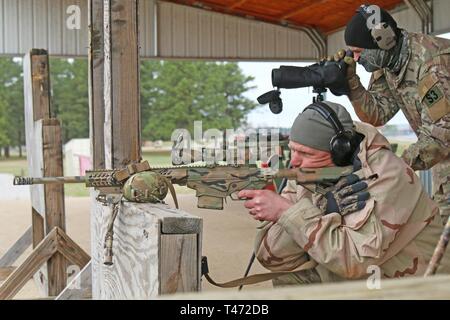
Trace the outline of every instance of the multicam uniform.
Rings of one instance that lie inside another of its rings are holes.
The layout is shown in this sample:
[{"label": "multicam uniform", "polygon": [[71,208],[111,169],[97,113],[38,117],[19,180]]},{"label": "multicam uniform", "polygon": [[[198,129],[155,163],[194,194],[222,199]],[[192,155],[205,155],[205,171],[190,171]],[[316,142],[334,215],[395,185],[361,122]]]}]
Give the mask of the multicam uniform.
[{"label": "multicam uniform", "polygon": [[[255,250],[257,258],[263,266],[272,271],[285,271],[294,270],[310,259],[317,262],[318,266],[313,269],[284,276],[274,281],[274,285],[337,281],[349,279],[363,279],[371,275],[367,269],[373,265],[380,266],[382,278],[395,278],[422,275],[426,269],[442,230],[437,206],[424,191],[420,181],[412,169],[390,151],[388,141],[372,126],[356,122],[356,131],[362,133],[365,137],[361,144],[358,156],[362,163],[362,169],[354,173],[360,176],[369,177],[378,173],[378,179],[368,181],[368,190],[371,195],[364,209],[344,216],[337,213],[324,215],[318,207],[322,196],[308,192],[302,187],[288,184],[282,195],[297,203],[285,212],[277,223],[269,223],[258,232]],[[438,272],[450,272],[450,256],[446,255]]]},{"label": "multicam uniform", "polygon": [[412,145],[404,152],[403,159],[415,170],[423,170],[432,169],[433,181],[433,198],[439,204],[444,224],[450,214],[450,70],[450,40],[429,36],[423,34],[407,33],[408,49],[404,54],[408,54],[407,61],[397,75],[384,69],[373,73],[368,90],[363,87],[357,75],[349,80],[351,91],[349,97],[360,119],[375,126],[381,126],[385,124],[401,109],[418,137],[418,142]]}]

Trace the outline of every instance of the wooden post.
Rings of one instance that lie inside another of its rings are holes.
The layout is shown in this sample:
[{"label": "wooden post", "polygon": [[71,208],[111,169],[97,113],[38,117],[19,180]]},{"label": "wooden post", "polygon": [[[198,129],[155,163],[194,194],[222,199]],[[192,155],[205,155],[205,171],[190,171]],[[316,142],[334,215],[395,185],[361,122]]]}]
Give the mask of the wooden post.
[{"label": "wooden post", "polygon": [[[44,50],[33,49],[24,59],[24,87],[25,109],[26,141],[29,172],[30,176],[63,176],[61,127],[58,120],[51,119],[50,104],[50,82],[48,53]],[[64,189],[62,185],[31,186],[33,242],[35,247],[55,226],[65,230],[64,194]],[[47,269],[42,269],[36,279],[41,288],[46,295],[55,296],[66,286],[66,263],[62,255],[56,253],[48,262]]]},{"label": "wooden post", "polygon": [[104,89],[104,41],[103,0],[88,0],[90,44],[88,57],[89,65],[89,74],[90,118],[90,129],[92,164],[94,169],[105,169],[104,134],[105,109],[103,93]]},{"label": "wooden post", "polygon": [[[106,229],[112,210],[98,203],[93,195],[91,217],[91,241],[92,295],[93,299],[147,299],[163,293],[171,293],[179,291],[196,291],[200,289],[201,219],[171,209],[164,205],[126,203],[122,204],[114,226],[113,266],[104,266],[104,248]],[[141,160],[139,87],[138,0],[90,0],[89,15],[92,19],[99,19],[100,6],[102,2],[103,15],[103,32],[104,54],[102,60],[97,52],[101,41],[99,29],[100,21],[91,21],[91,58],[90,69],[91,79],[90,84],[91,132],[94,162],[100,165],[104,149],[104,161],[106,170],[121,168]],[[98,64],[103,64],[104,80],[103,84],[94,84],[94,78],[99,77],[98,73],[101,68]],[[100,94],[104,97],[103,102],[98,98]],[[103,115],[104,119],[95,119]]]}]

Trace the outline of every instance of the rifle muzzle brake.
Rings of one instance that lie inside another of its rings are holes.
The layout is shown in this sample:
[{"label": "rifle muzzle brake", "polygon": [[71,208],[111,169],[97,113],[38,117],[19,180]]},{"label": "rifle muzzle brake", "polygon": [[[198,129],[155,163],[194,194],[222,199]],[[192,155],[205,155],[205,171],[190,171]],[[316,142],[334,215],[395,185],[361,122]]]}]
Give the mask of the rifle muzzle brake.
[{"label": "rifle muzzle brake", "polygon": [[13,184],[14,185],[32,185],[33,183],[33,178],[31,177],[14,177]]}]

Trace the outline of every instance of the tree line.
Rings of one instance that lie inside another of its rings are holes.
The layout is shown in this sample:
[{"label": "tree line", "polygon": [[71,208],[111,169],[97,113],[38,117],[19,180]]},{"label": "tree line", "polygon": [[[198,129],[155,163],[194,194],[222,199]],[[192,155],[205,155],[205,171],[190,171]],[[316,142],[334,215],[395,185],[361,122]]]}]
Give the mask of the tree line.
[{"label": "tree line", "polygon": [[[245,126],[248,113],[256,108],[257,104],[243,95],[250,89],[253,78],[243,74],[237,63],[145,60],[141,64],[141,119],[143,140],[169,140],[174,129],[185,128],[192,132],[194,121],[202,120],[204,131],[210,128],[225,129]],[[61,120],[63,140],[64,144],[74,138],[87,138],[89,134],[88,66],[86,59],[62,59],[50,58],[50,67],[52,99],[52,116]],[[18,147],[20,156],[22,156],[22,147],[25,143],[23,80],[22,58],[0,58],[0,147],[4,156],[9,157],[11,147]]]}]

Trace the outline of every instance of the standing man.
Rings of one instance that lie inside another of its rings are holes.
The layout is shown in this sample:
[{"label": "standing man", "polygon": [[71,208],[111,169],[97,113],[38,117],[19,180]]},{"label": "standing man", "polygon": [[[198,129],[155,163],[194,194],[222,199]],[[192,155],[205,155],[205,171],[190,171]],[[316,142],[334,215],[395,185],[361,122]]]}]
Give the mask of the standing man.
[{"label": "standing man", "polygon": [[[433,197],[440,207],[440,213],[445,225],[450,214],[450,45],[449,40],[423,34],[411,33],[397,27],[397,23],[388,12],[376,6],[362,5],[349,22],[345,31],[345,40],[355,58],[345,57],[345,61],[349,64],[347,75],[350,88],[349,98],[359,118],[363,121],[376,126],[384,126],[400,109],[404,113],[414,131],[418,137],[418,141],[410,146],[402,155],[403,160],[415,170],[432,170],[433,182]],[[357,74],[355,61],[362,65],[372,76],[368,90],[363,87]],[[344,58],[345,51],[341,50],[334,57],[335,61]]]}]

